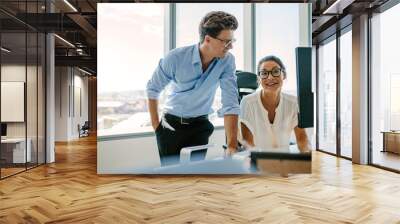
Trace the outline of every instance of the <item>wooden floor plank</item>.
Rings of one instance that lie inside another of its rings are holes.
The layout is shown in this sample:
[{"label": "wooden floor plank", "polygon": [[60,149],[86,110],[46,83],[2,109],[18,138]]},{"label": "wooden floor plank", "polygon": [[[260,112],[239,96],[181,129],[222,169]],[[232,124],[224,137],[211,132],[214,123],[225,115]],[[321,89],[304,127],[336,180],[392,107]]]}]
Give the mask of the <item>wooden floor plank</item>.
[{"label": "wooden floor plank", "polygon": [[0,223],[180,223],[390,223],[400,223],[400,175],[369,166],[356,165],[347,160],[340,159],[320,152],[313,152],[313,173],[309,175],[291,175],[287,179],[276,175],[266,176],[243,176],[239,175],[227,176],[202,176],[188,175],[184,176],[114,175],[96,175],[96,137],[90,137],[68,143],[60,143],[56,145],[56,163],[42,166],[0,181]]}]

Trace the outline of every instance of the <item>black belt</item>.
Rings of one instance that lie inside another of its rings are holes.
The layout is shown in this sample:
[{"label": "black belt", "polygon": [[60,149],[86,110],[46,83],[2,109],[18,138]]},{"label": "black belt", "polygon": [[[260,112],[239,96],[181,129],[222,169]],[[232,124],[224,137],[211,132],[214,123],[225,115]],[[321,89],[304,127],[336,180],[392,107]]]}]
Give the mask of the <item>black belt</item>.
[{"label": "black belt", "polygon": [[181,124],[189,124],[197,121],[201,121],[208,120],[208,115],[204,115],[196,117],[191,117],[187,118],[176,116],[168,113],[163,116],[168,120],[179,122]]}]

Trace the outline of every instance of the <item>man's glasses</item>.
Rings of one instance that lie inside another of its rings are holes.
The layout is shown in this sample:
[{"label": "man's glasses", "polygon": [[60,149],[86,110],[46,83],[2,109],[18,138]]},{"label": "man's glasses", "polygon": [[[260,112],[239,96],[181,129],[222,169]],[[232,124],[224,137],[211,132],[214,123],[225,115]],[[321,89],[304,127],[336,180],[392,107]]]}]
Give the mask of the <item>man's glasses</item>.
[{"label": "man's glasses", "polygon": [[216,37],[213,37],[213,38],[218,40],[224,43],[224,47],[226,48],[236,42],[236,38],[235,40],[234,38],[230,40],[226,40],[220,39]]},{"label": "man's glasses", "polygon": [[281,76],[283,70],[280,68],[276,68],[270,71],[264,70],[259,71],[258,75],[263,79],[267,79],[270,73],[273,77],[277,77]]}]

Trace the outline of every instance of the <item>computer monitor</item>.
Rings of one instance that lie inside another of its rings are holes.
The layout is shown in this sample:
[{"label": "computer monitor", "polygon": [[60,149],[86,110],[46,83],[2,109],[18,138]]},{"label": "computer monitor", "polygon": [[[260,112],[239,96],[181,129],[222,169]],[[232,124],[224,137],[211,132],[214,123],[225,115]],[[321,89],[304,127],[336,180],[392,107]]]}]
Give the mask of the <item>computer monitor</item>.
[{"label": "computer monitor", "polygon": [[272,151],[268,152],[260,152],[252,151],[250,155],[252,166],[253,172],[256,171],[263,173],[281,173],[281,175],[286,175],[290,173],[312,173],[312,156],[311,152],[307,153],[285,152],[276,152]]},{"label": "computer monitor", "polygon": [[299,109],[298,120],[298,127],[303,128],[309,128],[314,126],[314,98],[312,90],[312,47],[296,47],[296,62],[297,84],[297,93]]},{"label": "computer monitor", "polygon": [[2,138],[3,136],[7,136],[7,124],[5,123],[1,123],[1,134]]}]

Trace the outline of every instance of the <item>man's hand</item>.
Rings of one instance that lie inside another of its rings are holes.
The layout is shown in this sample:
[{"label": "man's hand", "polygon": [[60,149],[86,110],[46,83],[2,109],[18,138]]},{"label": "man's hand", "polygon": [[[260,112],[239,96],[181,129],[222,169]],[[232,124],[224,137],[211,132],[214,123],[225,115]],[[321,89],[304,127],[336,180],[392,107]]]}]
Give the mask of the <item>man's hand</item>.
[{"label": "man's hand", "polygon": [[233,148],[227,148],[225,151],[225,157],[230,157],[237,152],[237,150]]},{"label": "man's hand", "polygon": [[299,148],[300,153],[311,153],[311,149],[309,148]]},{"label": "man's hand", "polygon": [[236,152],[236,149],[238,144],[237,140],[238,124],[238,115],[230,115],[230,114],[224,116],[224,122],[225,130],[227,141],[227,145],[228,149],[231,149],[232,152]]},{"label": "man's hand", "polygon": [[159,121],[154,121],[156,122],[152,122],[152,126],[154,130],[155,132],[158,126],[159,126],[161,122]]},{"label": "man's hand", "polygon": [[154,130],[155,131],[160,123],[158,112],[158,100],[153,99],[149,99],[148,102],[148,106],[150,114],[150,118],[151,120],[152,126]]}]

